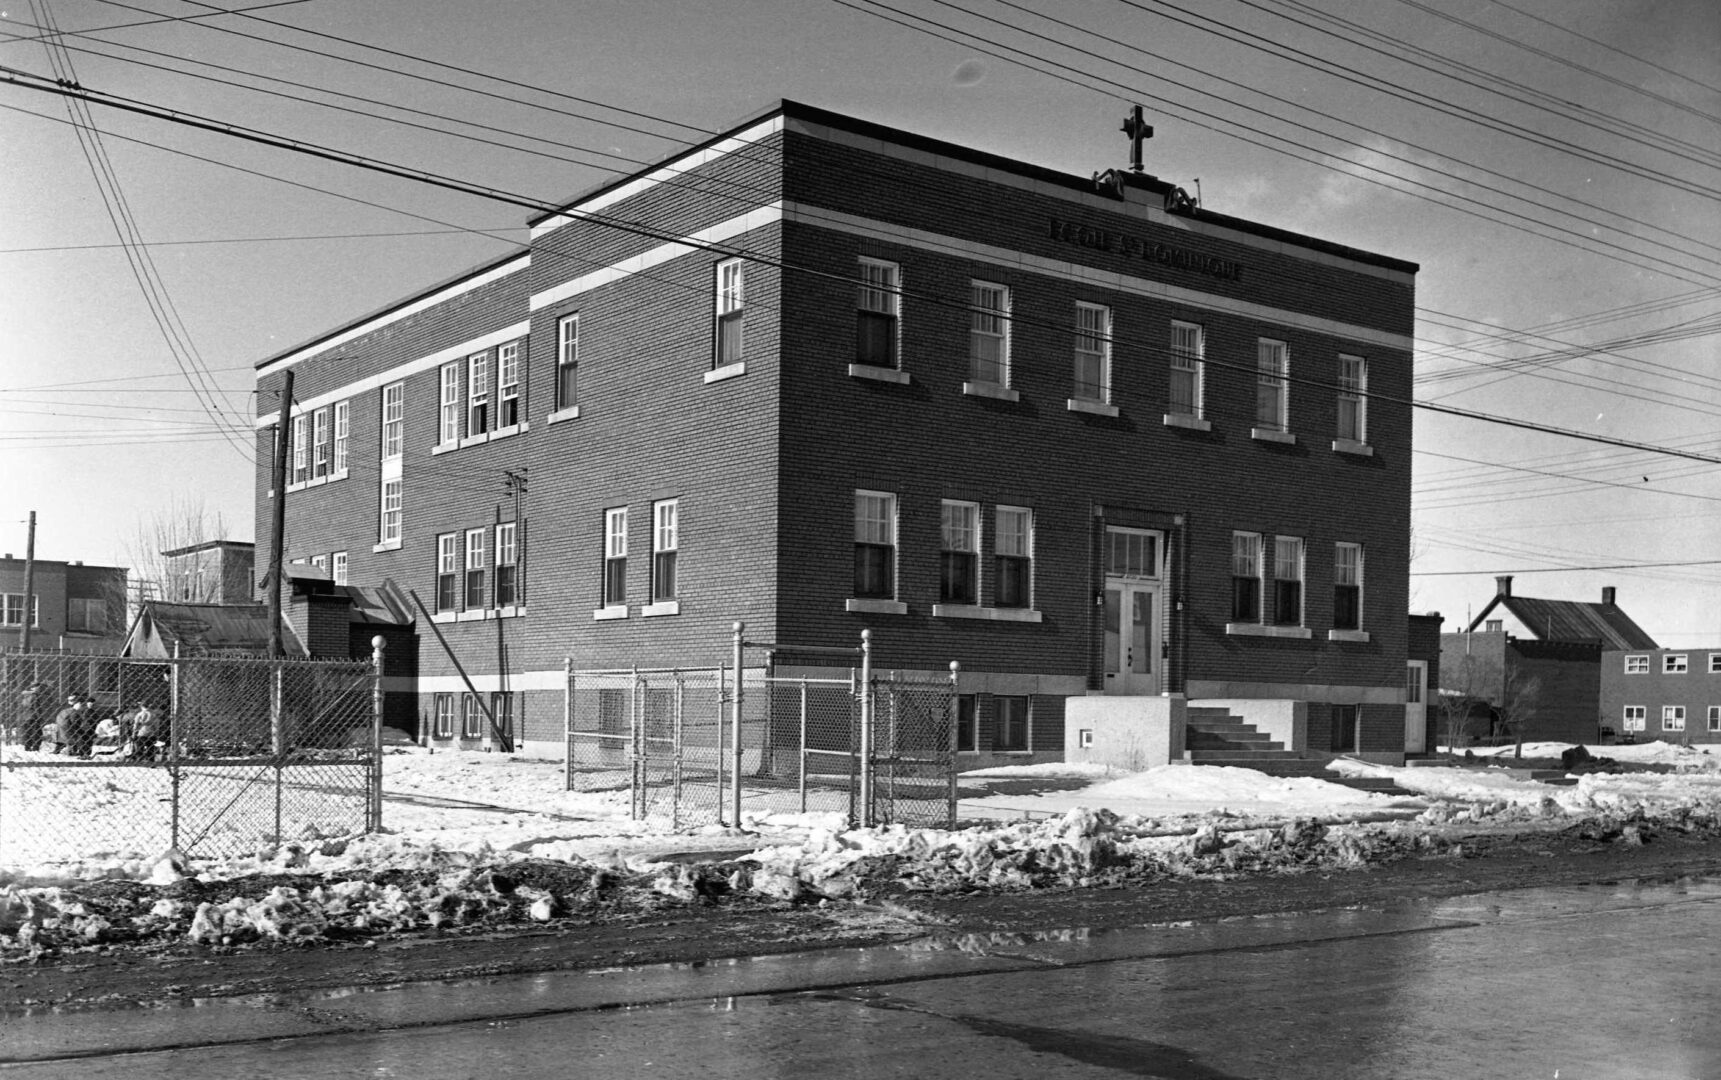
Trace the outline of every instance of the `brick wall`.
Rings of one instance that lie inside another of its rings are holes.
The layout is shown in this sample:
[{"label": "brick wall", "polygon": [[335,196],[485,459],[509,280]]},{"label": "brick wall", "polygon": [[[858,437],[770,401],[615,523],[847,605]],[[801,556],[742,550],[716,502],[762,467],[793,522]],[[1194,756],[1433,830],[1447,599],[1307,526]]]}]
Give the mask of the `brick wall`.
[{"label": "brick wall", "polygon": [[[1627,705],[1643,707],[1645,714],[1644,730],[1634,736],[1638,741],[1657,739],[1672,742],[1721,743],[1721,645],[1694,649],[1667,649],[1603,652],[1600,659],[1599,706],[1600,722],[1621,734],[1625,733],[1624,710]],[[1647,671],[1627,673],[1625,666],[1626,657],[1642,657]],[[1677,721],[1664,714],[1669,706],[1684,709],[1684,728],[1677,730]],[[1668,670],[1667,657],[1683,658],[1684,671]],[[1713,729],[1709,711],[1718,710]]]}]

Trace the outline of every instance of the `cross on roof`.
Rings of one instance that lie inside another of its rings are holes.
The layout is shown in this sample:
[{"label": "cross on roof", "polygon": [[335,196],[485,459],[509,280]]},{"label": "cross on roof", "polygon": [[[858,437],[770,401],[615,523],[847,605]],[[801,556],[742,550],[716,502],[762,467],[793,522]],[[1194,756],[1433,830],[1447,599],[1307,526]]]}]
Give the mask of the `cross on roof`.
[{"label": "cross on roof", "polygon": [[1144,171],[1142,145],[1145,140],[1153,137],[1154,131],[1153,127],[1144,121],[1143,108],[1138,104],[1126,118],[1120,130],[1130,138],[1132,146],[1131,157],[1131,170],[1138,173]]}]

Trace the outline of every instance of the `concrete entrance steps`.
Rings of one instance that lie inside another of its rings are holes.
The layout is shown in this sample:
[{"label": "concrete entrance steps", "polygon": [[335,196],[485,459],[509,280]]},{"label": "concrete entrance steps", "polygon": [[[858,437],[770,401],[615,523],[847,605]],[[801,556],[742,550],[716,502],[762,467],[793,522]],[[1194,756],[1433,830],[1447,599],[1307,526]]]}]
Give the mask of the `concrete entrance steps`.
[{"label": "concrete entrance steps", "polygon": [[1281,777],[1313,777],[1354,789],[1397,795],[1412,795],[1386,778],[1345,777],[1328,771],[1326,765],[1333,755],[1308,753],[1290,750],[1226,710],[1191,706],[1186,713],[1185,747],[1191,764],[1248,768]]}]

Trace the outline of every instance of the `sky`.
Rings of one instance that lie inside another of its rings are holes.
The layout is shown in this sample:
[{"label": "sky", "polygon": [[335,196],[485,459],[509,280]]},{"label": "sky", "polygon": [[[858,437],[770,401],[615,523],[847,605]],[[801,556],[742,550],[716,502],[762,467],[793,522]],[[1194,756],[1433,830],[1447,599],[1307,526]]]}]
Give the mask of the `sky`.
[{"label": "sky", "polygon": [[[1157,131],[1146,147],[1147,171],[1199,193],[1205,208],[1419,263],[1415,369],[1418,402],[1690,455],[1683,457],[1422,409],[1416,411],[1411,610],[1441,612],[1450,631],[1480,612],[1508,572],[1519,595],[1593,601],[1612,584],[1624,609],[1664,647],[1721,645],[1721,223],[1721,7],[1708,0],[1556,0],[1087,0],[799,0],[451,3],[446,0],[224,0],[219,6],[182,0],[0,0],[0,81],[0,136],[0,553],[24,554],[27,512],[38,513],[37,557],[125,565],[141,531],[173,505],[197,504],[234,539],[252,538],[251,393],[256,362],[524,243],[525,210],[98,104],[88,107],[101,140],[80,139],[64,98],[36,89],[46,75],[110,95],[551,202],[641,168],[786,97],[1079,175],[1128,164],[1120,120],[1138,102]],[[41,37],[51,25],[66,48],[50,53]],[[120,230],[147,245],[128,257]]]}]

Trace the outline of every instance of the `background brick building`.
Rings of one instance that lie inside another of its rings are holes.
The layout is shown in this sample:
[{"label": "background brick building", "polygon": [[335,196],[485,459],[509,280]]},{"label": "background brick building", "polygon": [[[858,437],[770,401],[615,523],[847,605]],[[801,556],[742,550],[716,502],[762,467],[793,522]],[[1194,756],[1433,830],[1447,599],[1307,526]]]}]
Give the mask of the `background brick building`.
[{"label": "background brick building", "polygon": [[1638,740],[1655,739],[1679,743],[1721,743],[1721,646],[1698,649],[1665,649],[1609,650],[1602,653],[1600,664],[1600,722]]},{"label": "background brick building", "polygon": [[[850,645],[872,628],[877,667],[941,675],[960,660],[964,748],[978,754],[1060,756],[1067,698],[1098,694],[1306,702],[1308,750],[1345,746],[1390,759],[1404,752],[1413,265],[1201,210],[1170,185],[1138,172],[1077,177],[788,102],[656,167],[592,191],[533,223],[530,251],[491,262],[258,365],[257,543],[270,542],[272,425],[290,425],[285,550],[362,586],[388,581],[418,595],[481,694],[497,694],[528,741],[560,740],[563,667],[712,666],[726,658],[731,623],[745,620],[752,638],[819,646]],[[462,728],[439,714],[466,686],[425,626],[412,691],[424,730],[459,740]],[[292,369],[296,401],[282,410],[283,373]]]}]

